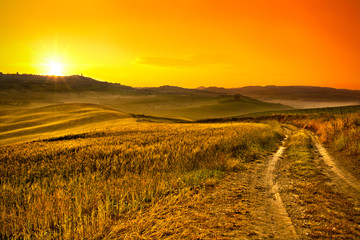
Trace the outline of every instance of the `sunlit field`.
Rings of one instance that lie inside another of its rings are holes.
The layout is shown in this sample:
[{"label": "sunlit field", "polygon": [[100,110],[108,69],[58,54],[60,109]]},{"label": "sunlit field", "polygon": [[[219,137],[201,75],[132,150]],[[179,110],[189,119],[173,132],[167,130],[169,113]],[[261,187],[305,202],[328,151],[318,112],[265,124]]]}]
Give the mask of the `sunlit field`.
[{"label": "sunlit field", "polygon": [[191,124],[137,123],[133,122],[123,126],[79,134],[10,145],[0,147],[0,172],[1,180],[0,203],[0,226],[1,238],[90,239],[106,237],[114,226],[126,224],[126,216],[142,211],[152,206],[162,199],[169,201],[181,194],[191,194],[204,187],[207,183],[216,181],[230,171],[239,171],[249,162],[260,159],[274,151],[283,137],[281,126],[273,122],[267,124],[257,123]]},{"label": "sunlit field", "polygon": [[53,105],[32,109],[21,109],[0,111],[0,145],[15,143],[23,141],[28,141],[46,137],[46,138],[79,133],[93,129],[103,129],[110,126],[125,124],[129,122],[135,121],[131,115],[101,106],[90,104],[77,104],[65,104]]},{"label": "sunlit field", "polygon": [[159,1],[139,0],[134,1],[66,0],[0,1],[1,45],[0,70],[0,240],[61,239],[67,240],[150,239],[183,240],[202,239],[360,239],[360,0],[329,1],[237,0],[224,1],[184,0]]}]

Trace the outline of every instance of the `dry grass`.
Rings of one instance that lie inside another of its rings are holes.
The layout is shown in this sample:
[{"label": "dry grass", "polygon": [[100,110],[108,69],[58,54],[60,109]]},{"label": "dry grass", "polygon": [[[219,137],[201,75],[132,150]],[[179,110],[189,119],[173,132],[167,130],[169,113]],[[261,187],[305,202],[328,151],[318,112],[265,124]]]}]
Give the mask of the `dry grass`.
[{"label": "dry grass", "polygon": [[99,128],[103,129],[105,125],[109,126],[123,122],[135,121],[130,114],[127,114],[122,112],[97,105],[91,104],[59,104],[38,108],[0,112],[0,145],[9,144],[37,139],[47,137],[47,138],[67,134],[79,133],[90,129]]},{"label": "dry grass", "polygon": [[[360,169],[360,112],[354,112],[356,113],[332,114],[323,113],[319,114],[291,115],[280,117],[280,121],[292,124],[304,128],[308,129],[316,133],[319,138],[320,142],[325,143],[330,150],[339,158],[344,158],[344,164],[349,165],[349,169],[354,168]],[[360,175],[360,171],[358,171],[359,177]]]},{"label": "dry grass", "polygon": [[287,209],[298,232],[302,238],[317,239],[359,239],[360,235],[360,228],[358,224],[360,220],[360,210],[352,202],[352,200],[345,197],[334,189],[329,183],[329,180],[322,169],[316,161],[316,157],[311,140],[304,130],[301,130],[292,135],[286,152],[287,158],[283,161],[289,164],[288,181],[282,183],[285,187],[282,192],[283,197],[288,204]]},{"label": "dry grass", "polygon": [[[174,124],[133,123],[119,127],[40,141],[4,146],[0,147],[0,230],[2,238],[81,239],[94,239],[107,237],[115,225],[118,233],[122,227],[131,234],[157,238],[166,236],[165,228],[151,229],[151,223],[161,215],[165,218],[168,214],[178,217],[175,212],[178,201],[188,201],[187,204],[193,204],[192,194],[196,193],[200,194],[205,183],[214,181],[228,171],[236,171],[242,169],[242,165],[266,155],[275,150],[282,136],[280,128],[274,125],[245,123],[227,124]],[[159,211],[153,208],[155,212],[135,226],[129,216],[140,215],[152,206],[158,206]],[[167,210],[165,206],[174,206]]]}]

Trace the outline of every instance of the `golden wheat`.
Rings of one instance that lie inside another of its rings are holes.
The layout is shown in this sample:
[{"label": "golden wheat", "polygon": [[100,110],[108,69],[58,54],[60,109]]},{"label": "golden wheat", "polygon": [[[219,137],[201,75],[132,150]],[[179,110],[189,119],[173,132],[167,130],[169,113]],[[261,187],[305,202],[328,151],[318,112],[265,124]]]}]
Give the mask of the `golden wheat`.
[{"label": "golden wheat", "polygon": [[244,123],[212,124],[177,124],[133,123],[121,127],[45,140],[0,147],[0,164],[1,180],[0,203],[0,228],[1,236],[10,238],[81,239],[91,239],[105,236],[114,224],[123,221],[124,214],[138,212],[154,204],[165,197],[176,196],[185,189],[192,189],[200,186],[207,179],[220,176],[227,171],[239,170],[245,162],[260,158],[274,150],[282,137],[281,130],[274,125]]}]

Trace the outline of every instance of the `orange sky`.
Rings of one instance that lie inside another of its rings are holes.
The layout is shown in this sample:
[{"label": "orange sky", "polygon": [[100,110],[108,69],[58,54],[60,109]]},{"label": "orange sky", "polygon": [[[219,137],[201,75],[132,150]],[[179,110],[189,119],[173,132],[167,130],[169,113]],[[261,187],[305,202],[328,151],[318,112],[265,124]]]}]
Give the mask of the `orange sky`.
[{"label": "orange sky", "polygon": [[342,88],[360,89],[360,0],[352,0],[191,0],[64,0],[60,1],[48,0],[13,0],[0,2],[0,53],[0,71],[6,73],[18,72],[23,73],[44,74],[48,73],[47,64],[53,61],[63,64],[63,75],[81,74],[101,80],[116,82],[132,86],[147,86],[176,85],[186,87],[208,86],[237,87],[249,85],[312,85]]}]

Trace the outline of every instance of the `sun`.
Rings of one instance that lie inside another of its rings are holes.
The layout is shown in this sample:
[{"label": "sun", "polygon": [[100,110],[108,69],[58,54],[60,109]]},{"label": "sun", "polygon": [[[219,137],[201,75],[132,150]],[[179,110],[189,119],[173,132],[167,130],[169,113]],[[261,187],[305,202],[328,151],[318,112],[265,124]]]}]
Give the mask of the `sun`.
[{"label": "sun", "polygon": [[62,76],[63,74],[63,64],[62,64],[58,62],[50,62],[47,64],[48,70],[47,74],[49,75]]}]

